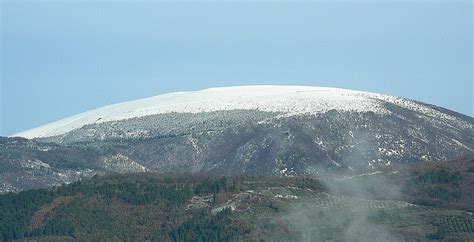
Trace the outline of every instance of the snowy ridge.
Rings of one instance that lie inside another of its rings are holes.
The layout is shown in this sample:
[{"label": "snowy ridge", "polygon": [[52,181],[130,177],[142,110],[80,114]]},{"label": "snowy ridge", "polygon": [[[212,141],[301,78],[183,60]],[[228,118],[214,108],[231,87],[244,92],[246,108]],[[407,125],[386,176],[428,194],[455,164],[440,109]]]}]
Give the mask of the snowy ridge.
[{"label": "snowy ridge", "polygon": [[[433,117],[452,122],[457,122],[456,118],[438,111],[427,106],[423,106],[410,100],[379,94],[334,88],[295,86],[241,86],[237,87],[214,88],[191,92],[180,92],[161,95],[149,98],[126,102],[108,106],[89,111],[33,129],[18,133],[12,136],[31,138],[49,137],[63,134],[90,124],[121,120],[150,115],[176,112],[177,113],[195,113],[241,109],[242,110],[255,110],[273,112],[282,112],[287,115],[310,114],[315,114],[332,110],[352,112],[371,112],[385,114],[390,112],[383,107],[384,103],[389,102],[422,113],[427,116]],[[468,123],[464,124],[472,126]]]}]

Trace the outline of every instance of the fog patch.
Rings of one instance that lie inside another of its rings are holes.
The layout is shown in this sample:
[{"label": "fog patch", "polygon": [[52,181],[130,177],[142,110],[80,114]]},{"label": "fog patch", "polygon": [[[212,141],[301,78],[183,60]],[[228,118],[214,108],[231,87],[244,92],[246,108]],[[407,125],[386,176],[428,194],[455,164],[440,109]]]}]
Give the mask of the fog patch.
[{"label": "fog patch", "polygon": [[346,241],[399,241],[402,239],[391,231],[389,222],[383,220],[381,214],[391,213],[395,212],[397,208],[407,206],[405,202],[401,202],[401,186],[390,180],[388,172],[377,172],[371,171],[366,173],[353,174],[344,176],[334,176],[324,180],[328,192],[321,193],[317,196],[301,199],[296,203],[291,204],[285,212],[283,217],[291,229],[295,231],[300,236],[294,240],[303,241],[323,241],[327,240]]}]

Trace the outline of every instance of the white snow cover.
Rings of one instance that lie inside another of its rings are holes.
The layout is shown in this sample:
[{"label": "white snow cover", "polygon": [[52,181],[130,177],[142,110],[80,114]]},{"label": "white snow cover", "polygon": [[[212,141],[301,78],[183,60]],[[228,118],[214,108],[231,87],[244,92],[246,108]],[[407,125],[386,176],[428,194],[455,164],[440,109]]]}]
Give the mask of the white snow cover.
[{"label": "white snow cover", "polygon": [[330,110],[385,113],[390,112],[383,108],[383,102],[388,102],[422,112],[426,115],[450,120],[454,118],[434,109],[421,105],[409,100],[386,95],[335,88],[300,86],[238,86],[236,87],[212,88],[199,91],[171,93],[143,99],[126,102],[103,107],[73,116],[36,128],[12,135],[17,137],[34,138],[47,137],[64,134],[72,130],[80,128],[87,124],[100,123],[150,115],[175,112],[180,113],[194,113],[240,109],[282,112],[289,116],[301,114],[316,114]]}]

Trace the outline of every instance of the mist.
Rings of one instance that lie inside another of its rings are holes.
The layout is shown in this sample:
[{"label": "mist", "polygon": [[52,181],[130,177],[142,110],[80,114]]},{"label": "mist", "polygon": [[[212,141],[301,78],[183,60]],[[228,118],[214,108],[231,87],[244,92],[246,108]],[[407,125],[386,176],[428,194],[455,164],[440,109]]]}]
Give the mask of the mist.
[{"label": "mist", "polygon": [[292,204],[285,212],[284,219],[292,229],[301,235],[295,240],[302,241],[322,241],[326,240],[361,241],[398,241],[401,239],[390,230],[386,224],[382,224],[377,222],[388,209],[393,209],[402,206],[406,206],[404,202],[400,202],[401,194],[401,187],[392,183],[379,173],[371,175],[351,177],[340,179],[329,179],[324,182],[329,192],[321,193],[318,197],[308,198],[304,199]]},{"label": "mist", "polygon": [[391,210],[410,205],[402,200],[402,193],[403,185],[390,178],[396,173],[390,166],[374,168],[370,170],[357,171],[357,167],[362,167],[367,164],[366,155],[373,147],[378,147],[377,140],[369,132],[357,127],[350,127],[352,139],[348,140],[348,145],[355,148],[343,156],[338,162],[350,168],[350,172],[319,176],[314,173],[315,177],[322,180],[328,192],[321,193],[318,197],[304,198],[293,204],[285,211],[284,219],[300,236],[295,240],[302,241],[323,241],[327,240],[346,241],[400,241],[401,239],[384,219],[385,214]]}]

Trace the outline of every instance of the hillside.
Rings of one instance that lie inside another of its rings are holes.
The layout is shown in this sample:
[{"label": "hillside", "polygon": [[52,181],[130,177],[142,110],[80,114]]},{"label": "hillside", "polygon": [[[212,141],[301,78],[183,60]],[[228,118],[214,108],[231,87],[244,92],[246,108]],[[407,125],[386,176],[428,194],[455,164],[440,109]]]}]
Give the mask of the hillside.
[{"label": "hillside", "polygon": [[0,171],[1,192],[43,187],[76,181],[82,177],[90,177],[96,174],[138,172],[146,171],[179,173],[184,172],[222,175],[310,176],[347,170],[372,172],[392,166],[450,160],[474,153],[474,118],[438,107],[412,100],[380,94],[332,88],[288,86],[248,86],[243,87],[213,88],[200,91],[174,93],[122,103],[93,110],[31,130],[14,135],[28,138],[2,138],[0,142],[0,166],[6,168]]},{"label": "hillside", "polygon": [[225,177],[215,177],[187,174],[171,174],[139,173],[135,174],[98,176],[68,185],[49,189],[31,190],[0,196],[0,239],[9,241],[17,239],[36,241],[83,241],[111,239],[176,241],[195,241],[266,240],[291,240],[306,241],[325,240],[376,241],[392,239],[401,240],[474,240],[473,194],[474,172],[474,157],[470,156],[460,160],[424,165],[420,164],[371,173],[342,172],[320,177],[249,177],[245,176]]}]

